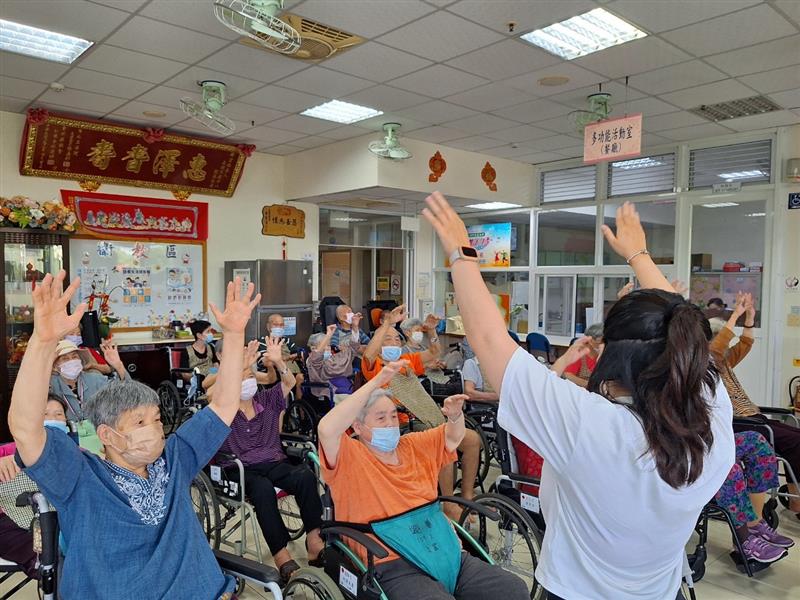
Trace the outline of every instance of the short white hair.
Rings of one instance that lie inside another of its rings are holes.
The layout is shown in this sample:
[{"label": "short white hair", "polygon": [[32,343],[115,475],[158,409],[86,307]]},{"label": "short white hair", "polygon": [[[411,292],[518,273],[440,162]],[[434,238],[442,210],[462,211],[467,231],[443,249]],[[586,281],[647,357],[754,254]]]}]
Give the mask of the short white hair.
[{"label": "short white hair", "polygon": [[373,390],[365,404],[359,412],[356,420],[361,423],[363,423],[371,407],[380,399],[386,397],[391,400],[392,396],[390,392],[386,389],[381,389]]}]

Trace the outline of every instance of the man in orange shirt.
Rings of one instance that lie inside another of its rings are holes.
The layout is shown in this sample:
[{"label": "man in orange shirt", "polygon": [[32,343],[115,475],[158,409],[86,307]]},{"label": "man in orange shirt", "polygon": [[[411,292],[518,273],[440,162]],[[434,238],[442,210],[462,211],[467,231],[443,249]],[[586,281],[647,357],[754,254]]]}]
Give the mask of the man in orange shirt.
[{"label": "man in orange shirt", "polygon": [[[434,315],[428,315],[423,328],[430,334],[430,347],[425,351],[406,354],[402,354],[402,340],[395,326],[407,317],[405,307],[401,305],[392,310],[388,317],[375,332],[363,355],[362,362],[362,372],[368,381],[375,377],[386,364],[399,360],[407,361],[408,367],[397,374],[398,378],[408,377],[410,371],[417,376],[425,375],[425,364],[435,361],[440,356],[440,346],[435,331],[438,320]],[[479,465],[481,445],[480,438],[475,431],[468,430],[457,447],[461,453],[462,475],[461,495],[466,499],[470,500],[474,498],[474,484]],[[410,398],[406,399],[401,395],[396,399],[412,412],[424,427],[431,428],[439,425],[443,422],[439,408],[418,382],[414,381],[418,388],[412,403]],[[443,495],[448,496],[453,494],[455,473],[453,467],[449,465],[442,469],[439,478],[439,486]],[[461,512],[459,507],[448,504],[443,508],[450,518],[457,518]],[[387,387],[392,381],[390,377],[386,382]]]},{"label": "man in orange shirt", "polygon": [[[400,371],[411,366],[407,361],[398,361],[378,370],[369,382],[335,406],[319,423],[318,430],[323,478],[330,487],[338,521],[368,524],[422,509],[437,499],[437,474],[456,459],[456,451],[465,434],[463,409],[464,395],[451,396],[445,400],[442,412],[446,419],[444,424],[426,431],[400,436],[397,409],[388,392],[382,388]],[[524,582],[514,575],[462,552],[452,528],[445,524],[427,550],[436,565],[432,572],[413,565],[390,548],[388,557],[376,560],[376,575],[389,600],[413,598],[475,600],[486,598],[502,590],[506,600],[522,600],[530,597]],[[441,525],[444,515],[436,509],[424,522],[426,533]],[[445,562],[455,566],[454,573],[438,571]],[[365,553],[359,545],[353,548],[365,562]],[[351,426],[358,436],[357,441],[346,434]],[[424,556],[414,555],[415,562],[425,564]],[[410,527],[406,537],[414,537],[415,527]],[[454,575],[448,586],[445,581],[445,575]]]}]

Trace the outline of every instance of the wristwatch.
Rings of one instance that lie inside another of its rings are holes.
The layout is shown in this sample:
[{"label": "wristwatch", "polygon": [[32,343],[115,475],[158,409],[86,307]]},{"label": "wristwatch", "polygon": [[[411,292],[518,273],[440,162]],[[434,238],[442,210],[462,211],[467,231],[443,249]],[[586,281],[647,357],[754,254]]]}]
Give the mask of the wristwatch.
[{"label": "wristwatch", "polygon": [[449,258],[450,265],[452,265],[459,260],[464,260],[472,262],[478,262],[478,254],[476,250],[469,246],[461,246],[452,252]]}]

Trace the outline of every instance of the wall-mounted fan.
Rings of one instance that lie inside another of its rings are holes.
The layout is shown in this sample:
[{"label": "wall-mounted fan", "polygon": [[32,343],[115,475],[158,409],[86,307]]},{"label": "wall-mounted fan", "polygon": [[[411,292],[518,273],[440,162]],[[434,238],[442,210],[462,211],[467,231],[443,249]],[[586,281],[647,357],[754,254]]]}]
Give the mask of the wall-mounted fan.
[{"label": "wall-mounted fan", "polygon": [[202,123],[208,128],[222,135],[231,135],[235,130],[235,125],[232,120],[219,112],[225,104],[225,93],[226,85],[222,82],[207,80],[198,83],[202,88],[202,103],[190,97],[181,97],[180,104],[183,113]]},{"label": "wall-mounted fan", "polygon": [[235,31],[250,38],[269,49],[278,52],[286,54],[293,54],[297,52],[301,43],[301,37],[298,31],[276,16],[283,8],[283,0],[214,0],[214,13],[218,20],[226,26]]},{"label": "wall-mounted fan", "polygon": [[569,117],[575,125],[577,131],[582,133],[586,125],[602,120],[607,119],[612,110],[610,102],[611,100],[611,94],[606,92],[600,92],[589,95],[587,98],[589,105],[589,110],[579,110],[569,113]]},{"label": "wall-mounted fan", "polygon": [[386,134],[383,140],[370,142],[368,149],[374,154],[382,158],[397,160],[402,160],[411,158],[412,154],[409,150],[399,144],[395,131],[402,126],[398,123],[385,123],[382,128]]}]

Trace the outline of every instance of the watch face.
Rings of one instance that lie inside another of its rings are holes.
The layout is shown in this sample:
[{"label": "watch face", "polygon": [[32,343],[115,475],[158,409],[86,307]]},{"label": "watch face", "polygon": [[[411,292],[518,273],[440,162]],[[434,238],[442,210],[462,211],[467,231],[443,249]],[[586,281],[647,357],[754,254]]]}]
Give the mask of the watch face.
[{"label": "watch face", "polygon": [[463,255],[467,257],[476,258],[478,258],[478,254],[476,250],[474,248],[470,247],[462,247],[461,250]]}]

